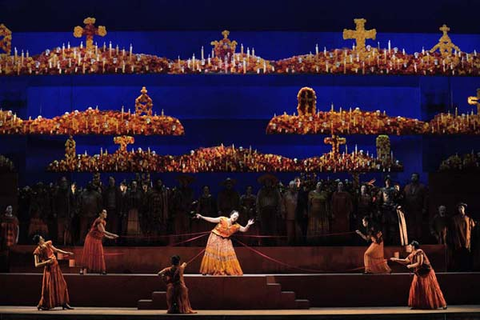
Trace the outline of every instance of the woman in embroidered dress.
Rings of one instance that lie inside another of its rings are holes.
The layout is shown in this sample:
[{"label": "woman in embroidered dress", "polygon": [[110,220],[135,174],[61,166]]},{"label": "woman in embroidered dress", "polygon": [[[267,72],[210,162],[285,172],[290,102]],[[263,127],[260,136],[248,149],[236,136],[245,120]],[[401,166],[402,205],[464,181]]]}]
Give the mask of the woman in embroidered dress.
[{"label": "woman in embroidered dress", "polygon": [[409,293],[408,306],[414,309],[437,309],[441,308],[446,309],[447,305],[433,269],[428,258],[417,241],[413,241],[406,249],[412,252],[410,254],[406,259],[392,258],[390,260],[406,265],[408,269],[412,269],[414,272],[414,276]]},{"label": "woman in embroidered dress", "polygon": [[82,275],[86,270],[89,272],[95,272],[99,273],[106,274],[106,268],[104,255],[104,251],[102,241],[103,237],[111,239],[115,239],[119,237],[118,235],[109,232],[105,230],[106,220],[107,214],[107,210],[103,209],[100,214],[98,218],[94,222],[90,230],[86,237],[84,245],[82,257],[83,267],[80,272]]},{"label": "woman in embroidered dress", "polygon": [[254,224],[254,220],[250,219],[245,227],[235,222],[239,219],[239,212],[234,209],[231,213],[229,218],[223,216],[215,218],[209,217],[205,217],[199,214],[195,217],[213,223],[217,223],[216,227],[212,230],[208,240],[205,252],[200,269],[200,273],[204,275],[244,275],[235,253],[230,236],[238,231],[243,232],[247,232],[250,226]]},{"label": "woman in embroidered dress", "polygon": [[69,296],[66,282],[64,278],[56,258],[55,253],[59,252],[63,254],[73,256],[73,253],[61,250],[53,246],[52,241],[46,241],[41,235],[35,235],[33,239],[37,246],[33,254],[35,259],[35,267],[44,267],[42,284],[41,299],[37,306],[38,310],[48,310],[60,306],[64,309],[73,309],[69,304]]}]

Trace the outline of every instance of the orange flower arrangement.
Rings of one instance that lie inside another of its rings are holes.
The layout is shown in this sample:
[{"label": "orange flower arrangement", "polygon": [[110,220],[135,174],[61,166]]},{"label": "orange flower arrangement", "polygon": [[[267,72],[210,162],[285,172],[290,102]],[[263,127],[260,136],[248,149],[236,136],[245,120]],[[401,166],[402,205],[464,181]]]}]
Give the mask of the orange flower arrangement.
[{"label": "orange flower arrangement", "polygon": [[72,171],[89,172],[111,171],[116,172],[177,172],[188,173],[211,172],[310,172],[314,171],[331,172],[337,172],[341,171],[350,172],[397,171],[402,170],[402,166],[396,161],[386,162],[363,153],[363,151],[343,154],[331,152],[321,157],[310,158],[303,161],[273,154],[264,154],[249,148],[222,145],[208,148],[200,148],[182,156],[157,155],[155,151],[138,149],[133,149],[129,152],[126,146],[134,142],[133,137],[115,137],[115,143],[120,144],[120,148],[111,154],[102,149],[98,155],[90,156],[86,153],[77,155],[74,161],[68,161],[72,158],[69,154],[70,148],[66,153],[66,159],[53,161],[48,167],[48,171],[59,172],[68,172]]},{"label": "orange flower arrangement", "polygon": [[[76,26],[73,35],[77,37],[86,37],[86,46],[73,47],[69,45],[47,50],[40,55],[30,56],[28,51],[20,55],[16,52],[10,58],[11,34],[7,34],[7,29],[3,25],[4,41],[0,40],[0,48],[4,48],[8,55],[0,55],[0,75],[48,75],[71,74],[133,74],[156,73],[183,74],[209,73],[228,74],[294,74],[301,73],[326,74],[434,75],[469,76],[480,76],[480,58],[475,51],[471,53],[462,52],[451,40],[448,35],[449,28],[444,25],[440,28],[443,34],[438,44],[429,51],[422,50],[411,54],[390,47],[390,42],[387,48],[374,48],[364,42],[368,39],[375,39],[376,29],[364,30],[365,19],[355,19],[357,30],[344,30],[344,39],[355,39],[358,47],[318,51],[317,45],[315,53],[305,54],[277,60],[269,60],[262,58],[249,48],[245,52],[242,45],[237,53],[238,41],[228,39],[229,32],[224,30],[223,39],[211,42],[213,52],[205,57],[203,47],[200,58],[193,56],[187,59],[169,59],[155,55],[133,54],[132,45],[127,52],[117,46],[113,48],[111,44],[100,47],[93,45],[93,36],[105,36],[107,32],[104,26],[94,27],[95,18],[86,18],[84,27]],[[2,31],[0,25],[0,37]]]},{"label": "orange flower arrangement", "polygon": [[136,113],[125,112],[123,106],[121,111],[101,111],[90,107],[85,111],[81,112],[77,110],[71,113],[67,112],[63,115],[50,119],[39,116],[35,119],[23,120],[19,118],[10,111],[0,111],[0,134],[37,134],[60,135],[95,134],[110,135],[133,135],[137,134],[144,135],[184,135],[184,128],[180,121],[176,118],[164,115],[163,110],[160,115],[152,114],[153,103],[151,98],[147,94],[147,90],[143,86],[141,95],[136,100]]},{"label": "orange flower arrangement", "polygon": [[472,171],[480,169],[480,153],[475,153],[472,149],[472,152],[461,156],[457,154],[451,156],[445,160],[440,164],[439,171]]}]

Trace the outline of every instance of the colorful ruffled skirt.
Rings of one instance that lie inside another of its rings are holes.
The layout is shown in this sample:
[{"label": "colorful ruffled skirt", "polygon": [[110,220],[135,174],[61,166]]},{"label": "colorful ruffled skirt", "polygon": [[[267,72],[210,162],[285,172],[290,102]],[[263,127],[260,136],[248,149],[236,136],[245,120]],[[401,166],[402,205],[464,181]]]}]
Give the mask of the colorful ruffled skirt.
[{"label": "colorful ruffled skirt", "polygon": [[200,273],[206,275],[243,275],[243,272],[241,268],[232,244],[232,241],[228,238],[224,238],[212,232],[209,237],[200,269]]}]

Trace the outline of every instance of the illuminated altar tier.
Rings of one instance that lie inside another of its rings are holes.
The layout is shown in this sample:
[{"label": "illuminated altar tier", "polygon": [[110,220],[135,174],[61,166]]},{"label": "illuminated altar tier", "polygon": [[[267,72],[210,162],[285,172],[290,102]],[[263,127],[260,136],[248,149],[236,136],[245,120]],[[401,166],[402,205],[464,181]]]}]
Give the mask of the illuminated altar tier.
[{"label": "illuminated altar tier", "polygon": [[355,152],[349,153],[337,153],[331,152],[319,157],[312,157],[304,160],[303,163],[305,172],[347,172],[351,173],[358,172],[360,173],[365,172],[399,172],[403,171],[403,167],[399,162],[392,159],[382,159],[374,158],[362,152]]},{"label": "illuminated altar tier", "polygon": [[180,156],[158,155],[149,149],[146,151],[139,149],[128,152],[125,145],[114,153],[110,154],[101,150],[100,154],[92,156],[85,154],[77,155],[73,162],[67,162],[67,160],[53,161],[47,169],[54,172],[157,172],[161,173],[168,172],[197,173],[204,172],[306,172],[318,171],[325,172],[371,172],[398,171],[403,168],[398,162],[391,159],[375,159],[360,152],[355,152],[350,154],[330,153],[321,157],[298,160],[272,154],[263,154],[250,148],[240,148],[220,146],[192,150],[189,154]]},{"label": "illuminated altar tier", "polygon": [[384,134],[397,135],[422,134],[428,131],[428,124],[422,121],[401,117],[389,117],[379,111],[375,112],[365,112],[358,109],[352,111],[339,111],[319,112],[311,115],[299,116],[286,114],[272,118],[269,123],[266,130],[267,134],[299,134],[303,135],[310,134],[358,134],[373,135]]},{"label": "illuminated altar tier", "polygon": [[430,131],[431,134],[442,135],[458,135],[462,134],[469,135],[480,135],[480,115],[476,114],[473,114],[473,111],[469,114],[458,115],[456,110],[455,114],[449,114],[451,113],[444,114],[444,113],[436,115],[429,123]]},{"label": "illuminated altar tier", "polygon": [[65,135],[86,135],[90,134],[103,135],[133,135],[137,134],[142,135],[184,135],[184,127],[178,119],[163,115],[157,116],[139,115],[128,112],[108,111],[102,111],[90,108],[83,112],[64,113],[64,115],[55,117],[51,119],[44,118],[40,116],[34,119],[22,120],[8,112],[4,111],[0,111],[0,134]]}]

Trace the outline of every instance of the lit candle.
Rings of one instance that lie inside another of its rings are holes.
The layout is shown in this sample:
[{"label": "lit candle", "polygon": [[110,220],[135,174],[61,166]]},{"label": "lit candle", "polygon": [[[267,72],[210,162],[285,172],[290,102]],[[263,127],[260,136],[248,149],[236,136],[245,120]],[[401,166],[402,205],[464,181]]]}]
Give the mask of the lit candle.
[{"label": "lit candle", "polygon": [[109,45],[109,54],[111,57],[112,49],[112,43],[110,40]]},{"label": "lit candle", "polygon": [[388,44],[388,51],[390,54],[391,48],[391,42],[389,39]]},{"label": "lit candle", "polygon": [[201,60],[203,63],[204,59],[204,48],[202,45],[201,50]]},{"label": "lit candle", "polygon": [[130,60],[132,58],[133,50],[133,46],[134,45],[130,44],[129,54]]},{"label": "lit candle", "polygon": [[318,44],[316,44],[315,49],[316,55],[318,55],[319,51]]},{"label": "lit candle", "polygon": [[[255,50],[256,49],[252,48],[252,56],[255,57]],[[475,53],[475,55],[476,55],[476,54]]]}]

